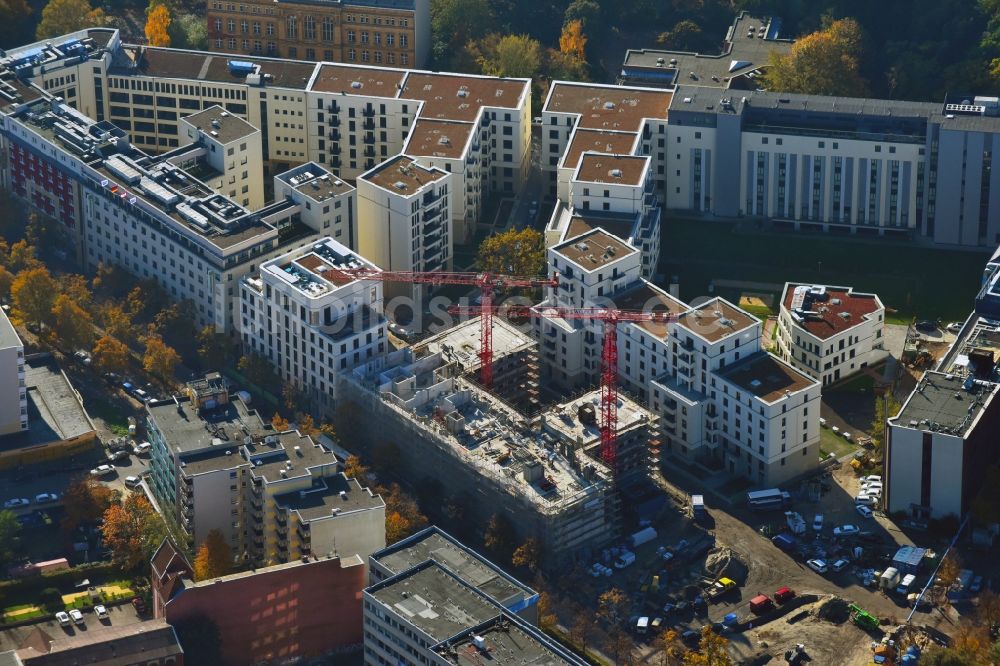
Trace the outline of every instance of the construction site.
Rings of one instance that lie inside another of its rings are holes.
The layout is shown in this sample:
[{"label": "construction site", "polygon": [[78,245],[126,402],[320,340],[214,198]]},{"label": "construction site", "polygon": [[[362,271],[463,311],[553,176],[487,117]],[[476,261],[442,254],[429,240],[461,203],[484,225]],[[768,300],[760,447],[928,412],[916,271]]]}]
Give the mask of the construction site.
[{"label": "construction site", "polygon": [[485,526],[494,513],[506,515],[521,539],[534,536],[542,541],[547,558],[554,563],[569,558],[575,553],[603,546],[622,535],[622,487],[648,482],[650,461],[658,455],[654,418],[645,408],[623,396],[617,396],[616,454],[610,461],[602,454],[601,390],[594,390],[559,404],[539,408],[536,396],[526,392],[537,372],[537,343],[506,322],[493,319],[494,390],[486,390],[477,379],[478,361],[474,352],[478,322],[464,322],[414,348],[404,348],[355,369],[345,383],[345,395],[358,410],[358,446],[363,450],[384,441],[406,442],[400,448],[400,466],[414,484],[423,478],[438,479],[450,495],[466,494],[475,500],[466,503],[466,519]]}]

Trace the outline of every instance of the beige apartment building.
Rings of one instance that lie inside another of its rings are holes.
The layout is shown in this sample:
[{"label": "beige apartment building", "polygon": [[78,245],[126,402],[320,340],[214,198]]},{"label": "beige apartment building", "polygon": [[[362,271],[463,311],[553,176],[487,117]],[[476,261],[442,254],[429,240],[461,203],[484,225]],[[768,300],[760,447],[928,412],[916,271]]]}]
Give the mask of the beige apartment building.
[{"label": "beige apartment building", "polygon": [[410,67],[424,67],[427,63],[430,50],[430,27],[429,0],[353,0],[346,2],[244,0],[238,3],[209,0],[206,7],[210,50],[217,52],[307,60]]}]

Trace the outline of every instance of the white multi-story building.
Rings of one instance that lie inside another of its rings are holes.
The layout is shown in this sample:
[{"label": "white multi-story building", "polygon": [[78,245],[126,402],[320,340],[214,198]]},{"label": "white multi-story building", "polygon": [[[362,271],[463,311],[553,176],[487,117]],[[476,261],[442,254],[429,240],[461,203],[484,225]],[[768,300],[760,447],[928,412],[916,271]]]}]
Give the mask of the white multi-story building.
[{"label": "white multi-story building", "polygon": [[262,264],[259,272],[244,279],[241,284],[241,333],[244,347],[266,358],[273,364],[281,378],[298,388],[310,409],[331,414],[336,404],[338,383],[341,375],[387,351],[386,322],[383,316],[382,283],[374,280],[354,280],[337,271],[342,268],[378,268],[330,237]]},{"label": "white multi-story building", "polygon": [[[359,176],[357,181],[360,220],[358,251],[366,258],[385,271],[426,272],[450,270],[452,263],[451,175],[443,169],[424,166],[408,156],[400,155]],[[412,296],[421,291],[418,285],[391,283],[386,287],[389,296],[403,295]]]},{"label": "white multi-story building", "polygon": [[337,243],[356,251],[358,235],[357,200],[357,190],[320,165],[310,161],[276,176],[274,180],[274,202],[285,201],[295,206],[300,220],[310,228],[318,230],[322,235],[332,237]]},{"label": "white multi-story building", "polygon": [[27,391],[25,383],[24,352],[23,345],[16,331],[4,311],[0,310],[0,388],[0,436],[24,431],[28,429]]},{"label": "white multi-story building", "polygon": [[357,555],[363,560],[385,546],[385,505],[381,498],[342,474],[336,456],[297,431],[277,432],[265,424],[257,412],[248,408],[240,397],[230,396],[224,380],[217,373],[187,385],[186,396],[147,404],[147,431],[152,447],[150,485],[164,511],[179,525],[195,549],[213,529],[223,533],[234,555],[260,564],[286,562],[309,554],[349,556]]},{"label": "white multi-story building", "polygon": [[780,357],[821,382],[825,387],[857,372],[883,357],[884,307],[876,294],[857,293],[848,287],[786,283],[781,299],[778,323],[777,340]]},{"label": "white multi-story building", "polygon": [[198,174],[201,180],[218,192],[239,203],[248,210],[258,210],[264,206],[263,162],[261,132],[243,119],[230,113],[220,106],[216,105],[180,119],[180,134],[198,148],[192,151],[176,150],[179,156],[170,160],[177,164],[182,159],[181,167],[190,164],[195,169],[197,161],[208,167]]}]

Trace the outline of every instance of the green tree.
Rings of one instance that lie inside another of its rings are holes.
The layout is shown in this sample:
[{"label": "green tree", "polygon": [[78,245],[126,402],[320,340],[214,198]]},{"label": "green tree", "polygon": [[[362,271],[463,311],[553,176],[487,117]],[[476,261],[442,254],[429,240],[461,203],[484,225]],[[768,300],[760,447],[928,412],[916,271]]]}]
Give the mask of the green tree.
[{"label": "green tree", "polygon": [[522,78],[533,78],[540,72],[542,63],[542,52],[540,43],[526,34],[501,36],[491,33],[479,43],[477,61],[483,73],[492,76]]},{"label": "green tree", "polygon": [[195,580],[200,581],[223,577],[232,571],[233,563],[232,551],[223,534],[217,529],[212,529],[206,536],[205,540],[198,548],[193,565]]},{"label": "green tree", "polygon": [[94,329],[92,320],[89,313],[78,305],[68,296],[60,293],[55,299],[52,310],[53,330],[64,350],[68,351],[89,349],[94,340]]},{"label": "green tree", "polygon": [[39,325],[51,323],[52,319],[52,310],[56,296],[59,292],[58,284],[52,277],[47,269],[43,267],[25,269],[17,274],[11,288],[13,312],[16,318],[22,321]]},{"label": "green tree", "polygon": [[21,526],[13,512],[8,510],[2,510],[0,513],[0,567],[6,568],[18,552],[20,544],[19,537]]},{"label": "green tree", "polygon": [[250,382],[259,386],[268,387],[274,384],[276,380],[273,367],[267,359],[253,352],[251,352],[239,358],[238,367],[239,371],[245,375]]},{"label": "green tree", "polygon": [[103,26],[106,22],[106,16],[101,8],[94,9],[87,0],[50,0],[42,11],[41,20],[36,30],[36,37],[40,40],[65,34],[85,28]]},{"label": "green tree", "polygon": [[434,59],[441,66],[454,63],[462,54],[467,43],[477,40],[486,34],[493,24],[493,17],[488,0],[432,0],[430,10],[431,18],[432,44]]},{"label": "green tree", "polygon": [[596,38],[604,32],[606,27],[601,6],[596,0],[573,0],[566,9],[563,17],[564,25],[574,21],[581,21],[583,32]]},{"label": "green tree", "polygon": [[821,30],[799,39],[787,54],[771,53],[768,67],[764,74],[765,87],[775,90],[799,93],[861,97],[868,96],[870,91],[867,83],[861,76],[861,59],[864,54],[864,38],[860,25],[853,19],[844,19],[831,22]]},{"label": "green tree", "polygon": [[545,254],[544,241],[541,233],[532,228],[512,229],[487,237],[481,244],[478,251],[477,264],[484,271],[493,273],[526,276],[533,276],[545,273]]},{"label": "green tree", "polygon": [[954,648],[945,648],[935,645],[922,654],[919,663],[923,666],[982,666],[978,662]]},{"label": "green tree", "polygon": [[203,16],[199,16],[195,14],[181,14],[173,19],[168,28],[171,44],[175,48],[202,50],[207,49],[208,39],[207,23]]},{"label": "green tree", "polygon": [[893,391],[886,389],[884,395],[875,395],[875,411],[873,419],[869,432],[874,447],[877,452],[881,452],[884,444],[884,437],[887,420],[896,416],[901,409],[901,405],[891,392]]},{"label": "green tree", "polygon": [[656,43],[670,50],[691,51],[698,51],[705,48],[707,40],[700,26],[694,21],[687,19],[675,24],[671,30],[659,34]]}]

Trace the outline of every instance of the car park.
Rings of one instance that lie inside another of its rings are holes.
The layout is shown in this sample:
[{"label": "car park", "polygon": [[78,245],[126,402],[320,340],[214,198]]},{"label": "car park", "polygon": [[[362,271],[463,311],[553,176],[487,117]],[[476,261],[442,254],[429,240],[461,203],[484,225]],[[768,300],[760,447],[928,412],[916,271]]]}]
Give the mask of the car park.
[{"label": "car park", "polygon": [[110,620],[110,615],[107,609],[104,605],[94,605],[94,611],[95,615],[100,621]]},{"label": "car park", "polygon": [[813,522],[812,529],[817,532],[821,532],[823,529],[824,518],[823,514],[815,514]]},{"label": "car park", "polygon": [[811,559],[807,561],[807,566],[817,573],[823,574],[828,571],[828,567],[825,560],[819,559]]},{"label": "car park", "polygon": [[41,504],[53,502],[57,501],[59,498],[58,494],[46,492],[36,495],[35,500],[36,504]]},{"label": "car park", "polygon": [[63,627],[67,627],[71,625],[71,620],[68,614],[64,611],[60,611],[55,614],[56,621],[58,621],[59,625]]},{"label": "car park", "polygon": [[77,609],[72,609],[68,612],[70,618],[75,625],[81,626],[85,624],[85,620],[83,615],[81,611]]},{"label": "car park", "polygon": [[3,505],[4,509],[18,508],[25,507],[30,505],[30,500],[26,498],[12,498],[5,501]]},{"label": "car park", "polygon": [[855,535],[860,532],[859,528],[854,525],[846,524],[841,526],[835,527],[833,531],[834,536],[846,536]]},{"label": "car park", "polygon": [[871,518],[873,515],[873,511],[868,506],[861,504],[856,504],[855,509],[860,516],[864,518]]},{"label": "car park", "polygon": [[103,464],[91,470],[90,469],[90,474],[95,477],[103,477],[108,476],[114,473],[115,469],[114,465],[108,464]]}]

